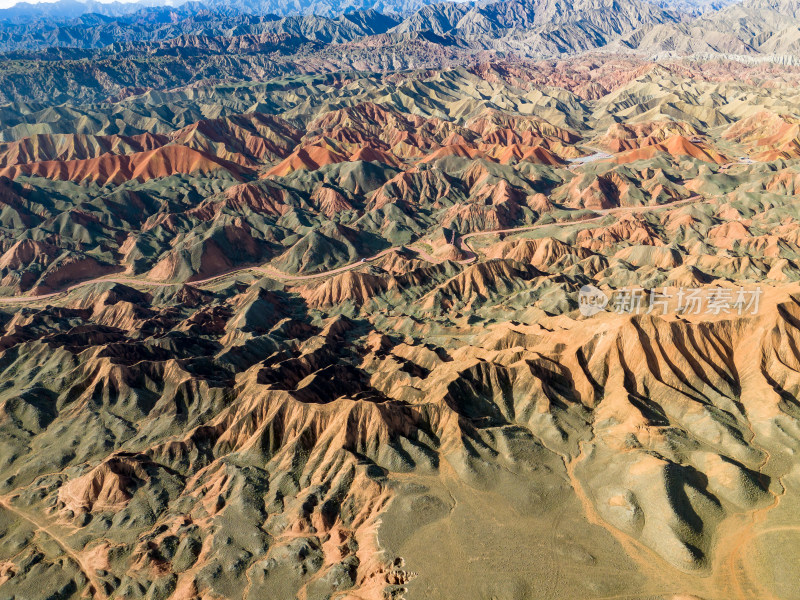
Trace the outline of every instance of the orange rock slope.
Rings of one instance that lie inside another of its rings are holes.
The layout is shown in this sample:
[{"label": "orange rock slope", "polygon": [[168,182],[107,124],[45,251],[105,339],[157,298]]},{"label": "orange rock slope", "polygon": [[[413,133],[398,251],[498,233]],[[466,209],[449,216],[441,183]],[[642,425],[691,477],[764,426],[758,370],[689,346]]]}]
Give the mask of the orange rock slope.
[{"label": "orange rock slope", "polygon": [[225,171],[238,178],[245,172],[237,165],[201,152],[177,145],[169,145],[153,150],[122,155],[106,154],[94,158],[79,160],[32,162],[6,167],[0,170],[0,175],[12,179],[21,175],[34,176],[58,180],[80,182],[92,182],[102,185],[111,184],[116,185],[133,180],[143,182],[151,179],[167,177],[176,174],[196,174],[207,175],[215,171]]}]

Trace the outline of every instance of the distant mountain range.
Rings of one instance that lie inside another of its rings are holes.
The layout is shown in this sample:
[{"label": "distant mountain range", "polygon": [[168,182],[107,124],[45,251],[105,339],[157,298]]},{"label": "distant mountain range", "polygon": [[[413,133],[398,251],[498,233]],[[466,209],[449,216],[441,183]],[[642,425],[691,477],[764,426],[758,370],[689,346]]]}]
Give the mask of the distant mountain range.
[{"label": "distant mountain range", "polygon": [[[111,17],[121,17],[153,7],[178,7],[191,3],[211,10],[228,14],[281,15],[306,15],[337,16],[345,13],[364,10],[375,10],[379,12],[408,15],[428,5],[441,3],[436,0],[204,0],[198,3],[191,0],[138,0],[126,2],[99,2],[95,0],[58,0],[54,2],[37,3],[21,2],[7,9],[0,9],[0,21],[59,20],[74,19],[89,13]],[[676,10],[686,14],[697,15],[722,8],[735,0],[650,0],[650,2],[665,10]],[[492,2],[448,2],[440,2],[446,5],[466,5],[467,9],[487,5]]]},{"label": "distant mountain range", "polygon": [[[559,0],[512,0],[497,2],[432,3],[428,0],[347,0],[340,2],[297,0],[288,3],[269,0],[223,2],[219,0],[179,3],[174,6],[156,6],[155,2],[103,4],[91,1],[85,4],[74,0],[62,0],[52,4],[22,4],[0,11],[0,43],[5,50],[38,49],[49,47],[97,48],[118,42],[145,40],[163,40],[179,35],[236,35],[261,32],[263,25],[287,16],[305,16],[315,20],[315,30],[330,28],[326,20],[334,20],[343,15],[383,14],[383,29],[370,27],[360,34],[427,32],[455,36],[489,46],[496,45],[506,51],[528,48],[528,52],[549,54],[587,49],[604,45],[612,39],[644,26],[678,22],[686,15],[642,0],[580,0],[570,3]],[[491,40],[505,40],[494,45]]]},{"label": "distant mountain range", "polygon": [[326,16],[335,16],[350,12],[370,9],[385,13],[408,14],[436,0],[205,0],[201,3],[184,0],[137,0],[129,2],[99,2],[95,0],[58,0],[54,2],[30,3],[22,2],[7,9],[0,9],[0,21],[60,20],[77,18],[87,14],[94,14],[111,17],[120,17],[151,8],[168,7],[179,8],[189,3],[188,11],[185,7],[180,13],[206,9],[227,14],[280,15],[303,15],[312,14]]},{"label": "distant mountain range", "polygon": [[[48,16],[22,18],[23,5],[0,13],[0,98],[0,102],[49,100],[71,87],[64,99],[96,101],[145,89],[193,85],[205,80],[246,81],[285,74],[349,71],[382,71],[459,66],[495,60],[530,61],[598,51],[650,58],[668,57],[725,58],[748,62],[768,61],[800,65],[800,0],[747,0],[726,6],[701,0],[679,3],[638,0],[520,0],[426,4],[426,0],[388,0],[377,5],[363,0],[341,2],[280,4],[275,0],[226,3],[216,0],[169,6],[97,4],[106,13],[92,12],[67,19],[67,7],[84,6],[74,0],[47,5]],[[112,12],[135,7],[139,10],[117,15]]]},{"label": "distant mountain range", "polygon": [[73,19],[86,14],[94,14],[113,17],[127,15],[151,7],[166,6],[183,4],[183,0],[138,0],[134,2],[99,2],[95,0],[58,0],[54,2],[40,2],[36,3],[20,2],[6,9],[0,9],[0,21],[13,21],[20,22],[38,19],[53,20]]}]

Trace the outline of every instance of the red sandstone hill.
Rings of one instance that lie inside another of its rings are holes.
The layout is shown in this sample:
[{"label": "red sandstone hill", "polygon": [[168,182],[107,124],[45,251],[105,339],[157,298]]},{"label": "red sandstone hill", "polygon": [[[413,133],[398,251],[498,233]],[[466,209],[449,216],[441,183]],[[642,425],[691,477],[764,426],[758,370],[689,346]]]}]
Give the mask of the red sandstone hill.
[{"label": "red sandstone hill", "polygon": [[284,160],[273,167],[266,172],[265,176],[286,176],[294,171],[303,169],[308,170],[316,170],[322,166],[347,161],[347,158],[336,152],[324,147],[314,145],[300,148],[296,150]]},{"label": "red sandstone hill", "polygon": [[110,183],[119,184],[132,180],[145,181],[177,174],[207,174],[217,171],[226,171],[238,178],[246,172],[243,167],[197,150],[175,145],[170,145],[161,148],[129,155],[119,155],[107,154],[94,158],[82,160],[52,161],[37,162],[7,167],[0,171],[0,175],[14,179],[20,175],[37,176],[49,179],[79,182],[90,181],[103,185]]},{"label": "red sandstone hill", "polygon": [[744,144],[753,154],[756,159],[762,161],[769,161],[781,158],[790,159],[800,157],[800,119],[792,115],[777,114],[765,110],[738,121],[725,130],[722,135],[723,138]]},{"label": "red sandstone hill", "polygon": [[596,144],[612,152],[617,153],[658,144],[674,136],[680,135],[690,139],[696,139],[700,133],[688,123],[673,121],[652,121],[643,123],[616,123],[608,128],[605,134],[596,140]]},{"label": "red sandstone hill", "polygon": [[721,164],[728,163],[729,159],[705,144],[693,142],[681,135],[675,135],[659,143],[646,146],[623,153],[617,156],[616,161],[621,164],[642,160],[651,159],[661,152],[676,156],[689,156],[703,161]]}]

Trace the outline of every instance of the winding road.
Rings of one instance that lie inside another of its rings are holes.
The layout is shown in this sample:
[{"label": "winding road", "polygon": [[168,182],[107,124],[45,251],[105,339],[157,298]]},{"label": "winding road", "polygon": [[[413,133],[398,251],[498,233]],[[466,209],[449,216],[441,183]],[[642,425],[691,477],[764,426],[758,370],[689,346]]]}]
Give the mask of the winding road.
[{"label": "winding road", "polygon": [[[0,297],[0,303],[9,304],[35,303],[65,295],[79,288],[91,285],[105,283],[115,283],[155,288],[181,286],[188,283],[194,286],[202,286],[244,272],[257,272],[281,281],[307,281],[335,275],[351,270],[380,259],[390,253],[401,249],[405,246],[396,246],[384,250],[372,256],[347,265],[319,273],[307,275],[292,275],[284,273],[268,265],[242,267],[199,280],[180,282],[161,282],[140,278],[104,276],[76,283],[61,290],[46,294],[31,296],[8,296]],[[472,238],[491,235],[521,233],[549,227],[567,227],[600,221],[606,216],[616,214],[630,214],[674,208],[692,202],[697,202],[702,199],[698,194],[680,201],[654,206],[618,207],[592,211],[598,216],[583,219],[469,233],[457,238],[458,248],[469,257],[458,262],[468,264],[478,259],[477,254],[466,241]],[[427,261],[437,262],[437,259],[422,251],[414,250]]]}]

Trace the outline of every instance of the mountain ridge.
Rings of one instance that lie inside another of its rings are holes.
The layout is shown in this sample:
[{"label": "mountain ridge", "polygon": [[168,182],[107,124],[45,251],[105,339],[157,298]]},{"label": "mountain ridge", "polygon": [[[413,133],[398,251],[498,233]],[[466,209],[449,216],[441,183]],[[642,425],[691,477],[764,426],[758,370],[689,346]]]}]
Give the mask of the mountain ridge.
[{"label": "mountain ridge", "polygon": [[[780,61],[782,56],[800,56],[797,34],[800,16],[791,1],[761,2],[754,0],[719,7],[696,15],[677,9],[665,9],[644,0],[585,0],[567,5],[559,0],[505,0],[496,2],[428,4],[403,13],[381,12],[373,7],[351,7],[345,12],[291,15],[247,13],[235,8],[225,11],[190,2],[176,9],[156,7],[118,18],[87,14],[69,22],[42,21],[0,24],[0,49],[5,51],[0,76],[23,77],[33,63],[55,63],[59,60],[92,61],[112,79],[121,79],[112,65],[128,60],[131,69],[147,73],[161,68],[161,59],[174,62],[163,76],[174,70],[172,86],[188,83],[190,71],[223,79],[249,79],[262,74],[274,75],[296,69],[392,70],[485,62],[490,55],[502,60],[512,56],[525,60],[538,60],[598,51],[646,56],[718,56],[722,58]],[[276,60],[265,60],[264,53],[273,53]]]}]

